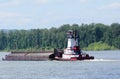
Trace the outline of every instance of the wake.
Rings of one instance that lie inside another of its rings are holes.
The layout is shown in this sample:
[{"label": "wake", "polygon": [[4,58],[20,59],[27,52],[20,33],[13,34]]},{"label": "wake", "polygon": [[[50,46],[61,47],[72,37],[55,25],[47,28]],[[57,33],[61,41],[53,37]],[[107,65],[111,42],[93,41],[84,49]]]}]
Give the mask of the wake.
[{"label": "wake", "polygon": [[92,60],[83,60],[86,61],[92,61],[101,62],[99,61],[104,62],[109,62],[107,61],[114,62],[120,62],[120,60],[118,59],[94,59]]}]

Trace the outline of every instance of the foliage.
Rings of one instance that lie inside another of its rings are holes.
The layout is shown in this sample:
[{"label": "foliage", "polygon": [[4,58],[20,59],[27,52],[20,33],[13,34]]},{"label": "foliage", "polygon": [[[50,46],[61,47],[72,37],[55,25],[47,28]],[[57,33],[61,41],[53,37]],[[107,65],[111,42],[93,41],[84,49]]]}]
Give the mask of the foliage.
[{"label": "foliage", "polygon": [[[98,50],[103,49],[107,50],[112,48],[111,47],[120,49],[120,24],[118,23],[114,23],[110,25],[105,25],[100,23],[94,24],[96,23],[92,23],[90,24],[80,24],[82,25],[75,24],[71,25],[67,24],[63,25],[58,28],[53,27],[49,29],[40,29],[22,30],[10,30],[6,31],[4,30],[0,30],[0,50],[16,50],[23,49],[30,50],[30,48],[34,48],[35,50],[44,48],[49,50],[53,48],[65,48],[67,43],[66,32],[71,29],[73,30],[77,30],[79,32],[80,38],[80,44],[81,48],[83,48],[87,47],[91,49],[93,46],[92,47],[93,43],[95,47],[95,45],[97,46],[93,49],[96,50],[99,48],[100,49]],[[100,42],[101,40],[102,42]],[[102,45],[100,44],[102,43]]]},{"label": "foliage", "polygon": [[83,49],[86,50],[96,50],[94,51],[99,50],[113,50],[118,49],[113,46],[110,46],[107,44],[100,41],[101,42],[90,43],[92,44],[88,45],[89,46]]}]

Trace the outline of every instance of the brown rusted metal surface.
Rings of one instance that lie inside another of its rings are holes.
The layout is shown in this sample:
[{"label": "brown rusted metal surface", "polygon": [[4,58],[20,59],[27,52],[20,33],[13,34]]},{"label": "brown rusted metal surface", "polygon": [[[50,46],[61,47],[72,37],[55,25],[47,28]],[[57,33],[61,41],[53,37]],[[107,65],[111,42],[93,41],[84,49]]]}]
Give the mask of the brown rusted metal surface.
[{"label": "brown rusted metal surface", "polygon": [[30,52],[31,53],[26,52],[28,53],[23,52],[25,53],[21,52],[23,53],[19,52],[20,53],[16,52],[18,53],[13,52],[15,53],[10,53],[8,56],[7,54],[3,60],[10,60],[8,61],[12,60],[16,60],[15,61],[19,60],[23,61],[21,60],[25,60],[28,61],[26,60],[30,61],[28,60],[33,61],[45,60],[49,60],[49,55],[53,53],[36,53]]}]

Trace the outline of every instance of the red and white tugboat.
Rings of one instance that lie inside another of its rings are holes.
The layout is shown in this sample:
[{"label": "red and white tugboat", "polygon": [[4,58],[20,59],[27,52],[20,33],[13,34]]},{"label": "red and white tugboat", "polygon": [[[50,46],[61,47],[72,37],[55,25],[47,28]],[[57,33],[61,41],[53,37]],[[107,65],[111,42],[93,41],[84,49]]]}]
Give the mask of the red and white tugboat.
[{"label": "red and white tugboat", "polygon": [[56,50],[54,53],[54,59],[57,60],[69,60],[67,61],[72,60],[85,60],[94,59],[94,57],[93,56],[89,56],[88,54],[82,52],[79,45],[79,37],[77,32],[75,31],[69,30],[67,33],[68,42],[66,50],[65,48],[64,51],[61,52],[60,50],[60,52]]}]

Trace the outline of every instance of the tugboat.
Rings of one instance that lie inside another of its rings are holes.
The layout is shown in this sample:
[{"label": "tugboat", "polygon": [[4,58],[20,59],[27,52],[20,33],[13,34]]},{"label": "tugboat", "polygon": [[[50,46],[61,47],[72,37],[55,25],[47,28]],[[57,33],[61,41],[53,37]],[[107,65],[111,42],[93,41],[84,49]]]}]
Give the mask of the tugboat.
[{"label": "tugboat", "polygon": [[79,40],[79,36],[77,32],[78,31],[74,31],[70,30],[67,32],[67,35],[68,41],[67,48],[63,50],[59,50],[55,49],[54,52],[54,54],[52,54],[48,57],[53,60],[59,60],[68,61],[71,60],[69,61],[74,60],[87,60],[94,59],[94,56],[89,56],[89,54],[83,53],[81,49],[80,50]]},{"label": "tugboat", "polygon": [[53,60],[66,61],[70,61],[83,60],[87,60],[94,59],[94,58],[93,56],[89,56],[89,54],[83,53],[81,49],[80,50],[79,40],[79,36],[77,32],[78,31],[69,30],[67,33],[68,42],[67,44],[67,48],[63,50],[61,49],[54,49],[54,51],[46,51],[44,50],[36,52],[35,51],[33,52],[14,52],[16,51],[9,53],[11,54],[6,55],[4,59],[3,57],[3,60],[14,61],[34,61],[49,60]]}]

